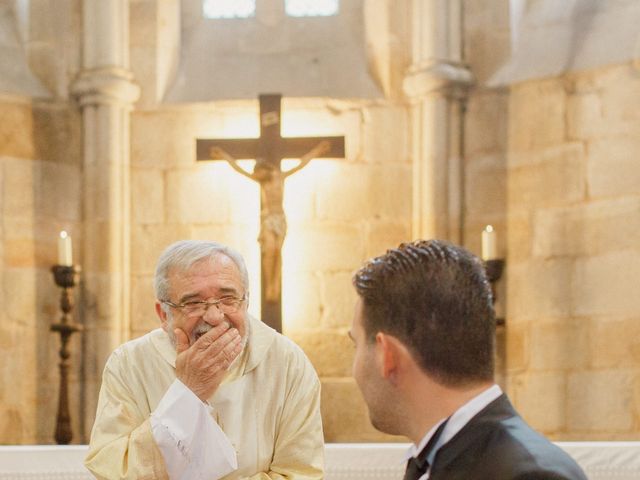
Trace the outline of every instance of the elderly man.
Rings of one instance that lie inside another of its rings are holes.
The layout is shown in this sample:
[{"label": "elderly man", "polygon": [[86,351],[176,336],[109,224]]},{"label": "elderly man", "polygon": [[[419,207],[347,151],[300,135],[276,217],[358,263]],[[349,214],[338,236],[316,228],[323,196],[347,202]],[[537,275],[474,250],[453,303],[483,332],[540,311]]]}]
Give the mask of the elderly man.
[{"label": "elderly man", "polygon": [[86,466],[99,479],[200,479],[205,480],[246,478],[255,479],[321,479],[323,475],[323,438],[319,405],[319,380],[308,359],[297,345],[246,313],[249,296],[247,271],[242,257],[232,249],[214,242],[182,241],[169,246],[160,257],[155,274],[156,311],[163,327],[121,346],[110,356],[105,367]]},{"label": "elderly man", "polygon": [[495,322],[491,294],[482,263],[464,249],[439,241],[418,241],[392,250],[368,263],[356,273],[353,281],[359,297],[350,335],[356,346],[353,373],[367,403],[372,424],[381,431],[407,436],[414,442],[408,453],[405,480],[537,480],[586,480],[584,473],[568,455],[530,428],[516,412],[493,379]]}]

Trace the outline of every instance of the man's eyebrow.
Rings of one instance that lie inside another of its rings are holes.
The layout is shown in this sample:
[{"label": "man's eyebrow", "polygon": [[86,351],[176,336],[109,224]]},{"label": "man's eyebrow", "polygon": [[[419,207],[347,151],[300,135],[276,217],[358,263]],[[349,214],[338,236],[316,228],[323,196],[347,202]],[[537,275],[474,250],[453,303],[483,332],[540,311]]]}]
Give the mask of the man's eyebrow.
[{"label": "man's eyebrow", "polygon": [[222,294],[232,294],[237,296],[239,292],[238,291],[235,287],[220,287],[219,289],[219,293]]},{"label": "man's eyebrow", "polygon": [[351,332],[351,331],[350,329],[347,333],[349,338],[353,341],[355,341],[355,340]]},{"label": "man's eyebrow", "polygon": [[197,293],[186,293],[180,298],[179,303],[183,303],[187,301],[195,299],[199,299],[200,295]]}]

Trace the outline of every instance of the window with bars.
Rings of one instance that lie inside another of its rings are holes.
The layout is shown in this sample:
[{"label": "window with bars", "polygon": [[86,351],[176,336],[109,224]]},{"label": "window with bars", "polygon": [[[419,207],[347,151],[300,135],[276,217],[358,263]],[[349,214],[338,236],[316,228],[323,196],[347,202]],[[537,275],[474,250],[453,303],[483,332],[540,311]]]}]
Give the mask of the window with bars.
[{"label": "window with bars", "polygon": [[[216,19],[235,18],[248,18],[255,15],[256,5],[255,0],[203,0],[203,13],[206,18]],[[326,16],[337,15],[339,8],[339,0],[285,0],[285,11],[288,16],[297,17]]]}]

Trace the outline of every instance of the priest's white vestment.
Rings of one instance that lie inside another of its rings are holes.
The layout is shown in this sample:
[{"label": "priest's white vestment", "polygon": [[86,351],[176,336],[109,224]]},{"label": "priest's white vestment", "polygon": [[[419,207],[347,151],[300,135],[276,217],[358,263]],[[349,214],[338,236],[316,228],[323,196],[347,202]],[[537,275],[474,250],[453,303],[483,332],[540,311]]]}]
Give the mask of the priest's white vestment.
[{"label": "priest's white vestment", "polygon": [[[298,345],[251,316],[247,318],[249,335],[246,347],[224,381],[206,405],[193,395],[196,410],[205,408],[204,421],[191,419],[196,431],[204,423],[220,432],[237,456],[237,469],[223,479],[323,479],[323,436],[320,412],[320,382],[311,364]],[[163,329],[156,330],[124,344],[113,352],[105,366],[90,447],[85,463],[88,469],[99,479],[169,479],[163,451],[156,441],[158,436],[152,416],[167,403],[165,395],[179,383],[175,373],[176,351]],[[175,437],[178,451],[195,471],[181,476],[212,480],[220,478],[220,472],[196,472],[202,461],[222,455],[217,445],[203,445],[201,432],[181,438],[190,427],[186,421],[184,427],[177,421],[175,431],[170,435]],[[170,406],[180,415],[179,409],[190,409],[189,404]]]}]

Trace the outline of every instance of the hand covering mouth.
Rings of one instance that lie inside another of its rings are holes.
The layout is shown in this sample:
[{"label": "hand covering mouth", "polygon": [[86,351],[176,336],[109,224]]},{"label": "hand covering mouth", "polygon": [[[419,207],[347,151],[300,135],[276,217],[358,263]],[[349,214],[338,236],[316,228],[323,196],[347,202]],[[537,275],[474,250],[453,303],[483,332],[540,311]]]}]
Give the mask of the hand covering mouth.
[{"label": "hand covering mouth", "polygon": [[214,327],[209,324],[204,322],[200,324],[192,331],[191,336],[192,343],[196,342],[202,336],[213,328]]},{"label": "hand covering mouth", "polygon": [[[193,330],[191,334],[191,342],[192,344],[209,331],[214,327],[208,323],[203,321],[196,326]],[[231,329],[231,324],[226,320],[224,322],[227,331],[230,327]]]}]

